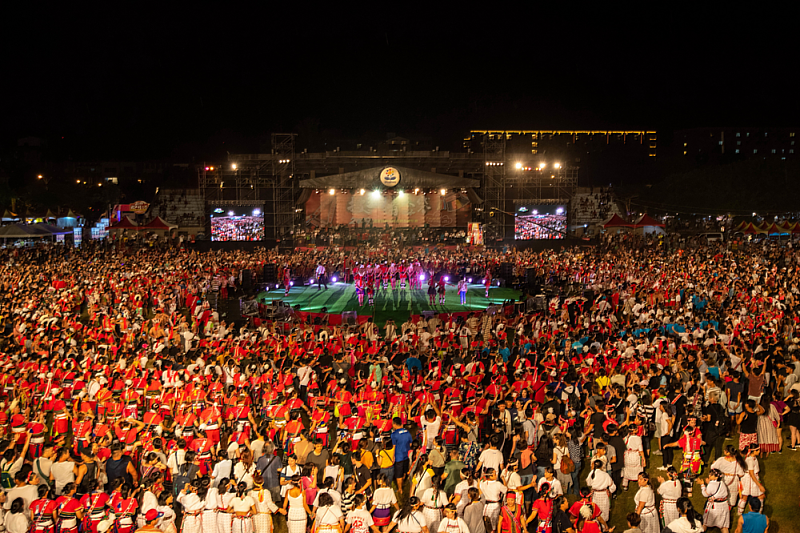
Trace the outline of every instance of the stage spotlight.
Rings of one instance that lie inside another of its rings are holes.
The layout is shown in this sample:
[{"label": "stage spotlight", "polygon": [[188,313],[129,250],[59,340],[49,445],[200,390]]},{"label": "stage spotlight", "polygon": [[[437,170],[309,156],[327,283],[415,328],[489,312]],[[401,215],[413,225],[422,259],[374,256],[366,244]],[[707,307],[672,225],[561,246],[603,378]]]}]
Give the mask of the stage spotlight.
[{"label": "stage spotlight", "polygon": [[470,285],[473,281],[473,279],[472,278],[468,278],[468,280],[467,280]]},{"label": "stage spotlight", "polygon": [[398,192],[398,196],[400,197],[404,196],[404,192],[403,190],[399,190]]},{"label": "stage spotlight", "polygon": [[329,188],[329,195],[335,195],[335,189],[331,188],[330,190]]},{"label": "stage spotlight", "polygon": [[425,279],[425,275],[423,274],[421,274],[419,279],[421,280],[419,281],[424,281]]},{"label": "stage spotlight", "polygon": [[274,288],[278,289],[280,288],[280,284],[276,284],[276,287]]},{"label": "stage spotlight", "polygon": [[419,193],[419,188],[416,188],[415,187],[414,192],[415,195]]},{"label": "stage spotlight", "polygon": [[359,192],[362,197],[365,193],[365,189],[362,188],[362,190],[361,188]]},{"label": "stage spotlight", "polygon": [[522,169],[522,163],[520,162],[516,162],[515,165],[515,167],[517,170]]},{"label": "stage spotlight", "polygon": [[312,278],[309,279],[309,284],[312,285],[314,284],[314,279]]},{"label": "stage spotlight", "polygon": [[237,168],[237,166],[234,162],[232,165],[232,170],[236,170]]},{"label": "stage spotlight", "polygon": [[564,209],[560,207],[556,209],[556,214],[560,215],[563,214]]},{"label": "stage spotlight", "polygon": [[379,190],[375,190],[372,192],[372,196],[375,198],[379,198],[381,193],[380,192]]},{"label": "stage spotlight", "polygon": [[292,281],[290,281],[290,287],[294,285],[294,282]]},{"label": "stage spotlight", "polygon": [[332,282],[335,283],[337,282],[337,277],[333,276],[335,277],[332,277]]},{"label": "stage spotlight", "polygon": [[561,165],[559,164],[561,163],[555,163],[554,166],[555,169],[559,169]]},{"label": "stage spotlight", "polygon": [[252,216],[257,216],[261,214],[261,213],[260,209],[254,209],[252,213],[254,215]]},{"label": "stage spotlight", "polygon": [[446,189],[440,189],[440,193],[441,195],[445,195],[446,193]]},{"label": "stage spotlight", "polygon": [[232,211],[230,211],[226,214],[228,214],[228,216],[234,216],[234,212]]},{"label": "stage spotlight", "polygon": [[546,164],[544,163],[540,163],[539,166],[539,170],[543,170],[546,166]]},{"label": "stage spotlight", "polygon": [[449,280],[449,276],[445,276],[444,279],[445,282],[448,282]]}]

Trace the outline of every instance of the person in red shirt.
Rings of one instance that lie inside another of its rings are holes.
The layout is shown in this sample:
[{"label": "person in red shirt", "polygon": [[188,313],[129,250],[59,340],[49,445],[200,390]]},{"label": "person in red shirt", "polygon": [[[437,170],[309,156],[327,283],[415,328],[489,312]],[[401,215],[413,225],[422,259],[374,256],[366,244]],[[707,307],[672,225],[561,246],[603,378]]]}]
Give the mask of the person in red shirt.
[{"label": "person in red shirt", "polygon": [[55,502],[58,508],[57,528],[60,533],[77,533],[79,524],[84,516],[84,510],[82,505],[74,496],[77,490],[77,486],[73,481],[66,484],[62,490],[62,495]]},{"label": "person in red shirt", "polygon": [[110,500],[109,495],[101,490],[100,483],[96,479],[89,482],[88,487],[90,492],[81,498],[80,503],[84,510],[83,529],[84,533],[97,533],[97,526],[104,517],[107,506]]},{"label": "person in red shirt", "polygon": [[527,524],[538,519],[538,526],[534,529],[538,533],[551,533],[552,527],[552,522],[553,502],[549,495],[550,487],[549,483],[543,483],[540,488],[541,497],[533,502],[530,515],[527,520]]},{"label": "person in red shirt", "polygon": [[135,516],[138,505],[137,499],[131,496],[131,489],[129,485],[123,484],[120,488],[117,500],[113,506],[113,510],[116,516],[115,524],[117,533],[131,533],[135,528],[133,517]]},{"label": "person in red shirt", "polygon": [[32,524],[31,529],[31,533],[54,533],[55,529],[55,525],[58,515],[57,506],[56,502],[52,499],[51,492],[47,485],[40,485],[38,488],[38,499],[31,502],[30,507]]}]

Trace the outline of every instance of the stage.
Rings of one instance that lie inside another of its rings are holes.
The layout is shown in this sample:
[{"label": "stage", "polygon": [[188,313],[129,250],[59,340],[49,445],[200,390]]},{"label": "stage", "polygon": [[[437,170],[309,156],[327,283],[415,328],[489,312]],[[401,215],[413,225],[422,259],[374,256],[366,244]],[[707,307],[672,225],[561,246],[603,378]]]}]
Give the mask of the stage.
[{"label": "stage", "polygon": [[300,312],[313,313],[322,313],[325,307],[328,314],[341,316],[344,311],[357,311],[360,317],[374,317],[376,323],[383,324],[389,318],[399,324],[406,321],[410,315],[420,315],[425,311],[433,311],[439,313],[465,313],[485,310],[489,305],[502,305],[506,300],[519,300],[520,292],[509,288],[492,287],[486,299],[484,286],[479,284],[469,284],[466,305],[461,305],[456,285],[447,285],[445,304],[430,306],[428,298],[426,283],[423,288],[412,291],[399,289],[385,291],[381,288],[376,295],[374,308],[367,305],[367,298],[364,296],[364,307],[359,307],[354,284],[334,283],[328,285],[328,289],[317,290],[317,286],[294,286],[287,297],[283,288],[262,292],[257,297],[259,303],[270,303],[274,300],[282,300],[293,308],[299,305]]}]

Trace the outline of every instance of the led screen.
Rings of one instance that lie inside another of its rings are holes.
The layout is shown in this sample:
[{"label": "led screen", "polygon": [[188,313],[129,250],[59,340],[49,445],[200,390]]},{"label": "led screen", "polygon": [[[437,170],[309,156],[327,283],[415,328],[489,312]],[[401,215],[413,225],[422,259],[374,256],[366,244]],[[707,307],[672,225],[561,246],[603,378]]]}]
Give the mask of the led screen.
[{"label": "led screen", "polygon": [[261,241],[264,237],[264,219],[263,210],[257,207],[248,206],[244,207],[212,207],[211,214],[211,241]]},{"label": "led screen", "polygon": [[567,211],[566,206],[550,205],[523,205],[517,207],[515,219],[515,239],[520,240],[547,239],[565,239],[567,228]]}]

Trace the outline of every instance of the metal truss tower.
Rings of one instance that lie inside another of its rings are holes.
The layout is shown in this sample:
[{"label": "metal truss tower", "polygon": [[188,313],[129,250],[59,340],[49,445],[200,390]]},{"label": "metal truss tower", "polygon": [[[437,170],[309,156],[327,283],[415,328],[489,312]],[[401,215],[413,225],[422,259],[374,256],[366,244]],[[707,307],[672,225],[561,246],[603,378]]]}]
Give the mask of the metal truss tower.
[{"label": "metal truss tower", "polygon": [[274,181],[272,196],[272,205],[267,208],[272,216],[272,221],[265,219],[267,238],[273,238],[288,239],[293,230],[295,215],[295,204],[297,197],[297,180],[295,176],[295,133],[272,133],[272,147],[271,174]]},{"label": "metal truss tower", "polygon": [[506,208],[505,184],[506,148],[506,135],[502,133],[486,133],[483,138],[483,147],[484,161],[481,187],[484,198],[485,242],[494,242],[507,238],[507,230],[513,221],[509,221],[509,216],[505,214]]}]

